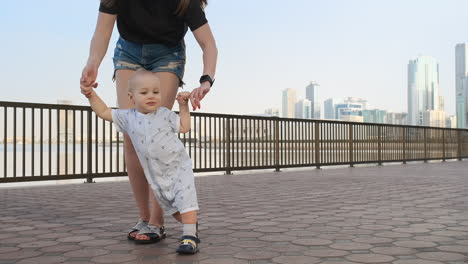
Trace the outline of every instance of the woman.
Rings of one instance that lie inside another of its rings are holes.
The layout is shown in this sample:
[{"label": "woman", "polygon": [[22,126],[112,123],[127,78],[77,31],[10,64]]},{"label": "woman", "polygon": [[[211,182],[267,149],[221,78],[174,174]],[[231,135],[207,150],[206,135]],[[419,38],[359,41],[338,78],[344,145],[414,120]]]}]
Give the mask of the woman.
[{"label": "woman", "polygon": [[[178,89],[182,85],[185,65],[185,48],[184,37],[189,27],[203,52],[203,72],[200,79],[200,86],[191,92],[190,99],[193,109],[200,108],[200,102],[209,91],[213,84],[217,58],[217,47],[203,9],[207,5],[207,0],[101,0],[96,28],[91,42],[89,58],[81,76],[80,85],[97,87],[96,81],[98,69],[107,50],[115,22],[117,21],[117,26],[120,36],[114,51],[114,74],[113,78],[116,82],[118,107],[124,109],[131,108],[132,104],[128,96],[128,81],[130,77],[136,70],[143,68],[152,72],[160,79],[162,102],[162,106],[172,109]],[[141,166],[128,135],[124,135],[124,147],[127,170],[141,220],[131,230],[127,237],[138,243],[151,243],[156,242],[165,237],[163,212],[153,194],[151,194]],[[149,205],[150,197],[152,201],[151,211]]]}]

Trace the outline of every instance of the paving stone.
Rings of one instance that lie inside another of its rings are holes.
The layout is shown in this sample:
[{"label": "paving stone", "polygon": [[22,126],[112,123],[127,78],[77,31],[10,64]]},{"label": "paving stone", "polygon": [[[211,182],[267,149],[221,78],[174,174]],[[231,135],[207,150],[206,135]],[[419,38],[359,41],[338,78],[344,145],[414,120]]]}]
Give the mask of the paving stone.
[{"label": "paving stone", "polygon": [[16,263],[21,264],[52,264],[63,263],[66,259],[65,257],[61,256],[41,256],[39,257],[29,258],[21,260],[18,262]]},{"label": "paving stone", "polygon": [[298,264],[310,264],[319,263],[321,259],[317,258],[310,257],[304,256],[281,256],[279,257],[273,258],[272,260],[274,263],[287,264],[293,263]]},{"label": "paving stone", "polygon": [[234,255],[235,258],[245,259],[247,260],[251,260],[270,259],[276,257],[280,255],[280,253],[271,251],[259,251],[255,250],[257,251],[246,251],[240,252]]},{"label": "paving stone", "polygon": [[333,249],[325,248],[323,249],[311,249],[304,252],[305,255],[323,258],[337,257],[341,257],[349,254],[349,252],[348,251]]},{"label": "paving stone", "polygon": [[430,260],[443,261],[441,262],[451,261],[468,260],[468,258],[467,257],[463,255],[458,253],[444,252],[424,252],[416,254],[417,257]]},{"label": "paving stone", "polygon": [[390,256],[378,254],[352,254],[344,257],[347,259],[355,262],[362,263],[382,263],[389,262],[394,260],[394,258]]},{"label": "paving stone", "polygon": [[415,248],[429,248],[437,246],[437,244],[432,242],[408,240],[409,241],[397,241],[393,243],[394,245],[402,247]]}]

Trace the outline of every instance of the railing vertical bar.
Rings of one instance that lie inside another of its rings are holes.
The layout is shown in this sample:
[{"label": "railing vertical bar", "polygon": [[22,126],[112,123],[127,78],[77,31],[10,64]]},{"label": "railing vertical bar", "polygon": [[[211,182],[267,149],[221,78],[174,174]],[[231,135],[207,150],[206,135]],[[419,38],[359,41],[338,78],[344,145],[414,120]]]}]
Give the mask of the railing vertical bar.
[{"label": "railing vertical bar", "polygon": [[113,128],[112,123],[108,122],[109,126],[109,172],[112,173],[113,171],[113,160],[112,156],[113,150]]},{"label": "railing vertical bar", "polygon": [[102,122],[101,121],[102,125],[102,173],[105,173],[106,171],[105,167],[106,163],[106,154],[105,156],[106,150],[105,152],[106,146],[106,139],[105,135],[106,135],[105,131],[106,125],[106,120],[102,119],[101,118]]},{"label": "railing vertical bar", "polygon": [[16,159],[17,154],[16,151],[16,145],[17,135],[16,131],[17,115],[17,108],[15,107],[12,109],[14,110],[13,115],[13,122],[14,120],[13,127],[13,167],[13,177],[16,177],[16,166],[17,168]]},{"label": "railing vertical bar", "polygon": [[208,164],[207,168],[213,168],[212,165],[212,139],[213,141],[212,132],[212,127],[211,123],[212,117],[208,117],[209,124],[208,125],[209,131],[208,129],[209,136],[208,134],[209,142],[209,156],[208,154],[209,162],[209,166]]},{"label": "railing vertical bar", "polygon": [[349,125],[349,147],[350,163],[350,167],[354,167],[354,163],[353,148],[353,125],[351,122]]},{"label": "railing vertical bar", "polygon": [[203,119],[204,131],[204,144],[203,148],[204,156],[204,164],[203,168],[208,168],[207,163],[208,159],[207,158],[207,146],[208,148],[207,139],[207,126],[206,117],[205,115]]},{"label": "railing vertical bar", "polygon": [[94,115],[95,125],[94,132],[95,130],[95,137],[94,141],[95,149],[95,163],[93,167],[94,167],[94,173],[97,174],[99,173],[99,119],[97,115]]},{"label": "railing vertical bar", "polygon": [[[92,160],[92,133],[93,135],[92,126],[92,110],[90,109],[88,110],[87,111],[87,158],[87,183],[92,183],[92,175],[93,171]],[[97,132],[97,128],[96,126],[96,130]],[[97,157],[97,152],[96,155]]]},{"label": "railing vertical bar", "polygon": [[8,118],[8,107],[4,106],[4,178],[8,177],[7,176],[8,171],[7,170],[7,160],[8,147],[7,136],[8,128],[7,130]]},{"label": "railing vertical bar", "polygon": [[48,160],[48,166],[49,164],[48,171],[50,177],[52,174],[52,136],[52,109],[49,109],[48,113],[49,118],[48,120],[49,128],[48,126],[49,142]]},{"label": "railing vertical bar", "polygon": [[40,176],[43,176],[43,108],[40,108]]},{"label": "railing vertical bar", "polygon": [[56,175],[60,175],[60,142],[60,111],[58,108],[56,112],[57,126],[57,170]]},{"label": "railing vertical bar", "polygon": [[26,108],[24,107],[22,107],[22,133],[23,131],[22,138],[22,176],[25,177],[26,175],[26,168],[25,170],[26,164],[26,123]]},{"label": "railing vertical bar", "polygon": [[317,120],[313,122],[314,126],[314,139],[315,145],[314,143],[315,155],[315,160],[316,168],[319,169],[320,169],[321,165],[320,162],[320,130],[321,122]]},{"label": "railing vertical bar", "polygon": [[35,109],[33,106],[31,109],[32,116],[31,117],[31,176],[34,176],[35,174],[34,170],[35,168],[34,156],[35,150]]},{"label": "railing vertical bar", "polygon": [[442,153],[444,163],[446,160],[446,145],[444,144],[446,144],[445,140],[446,142],[445,137],[445,129],[441,129],[442,131]]},{"label": "railing vertical bar", "polygon": [[84,135],[84,112],[82,109],[80,112],[80,162],[81,174],[84,174]]},{"label": "railing vertical bar", "polygon": [[73,110],[73,136],[73,164],[73,174],[76,174],[76,110]]},{"label": "railing vertical bar", "polygon": [[68,173],[68,110],[64,110],[65,116],[65,173],[63,174],[67,175]]},{"label": "railing vertical bar", "polygon": [[239,162],[240,160],[239,155],[240,150],[239,143],[240,139],[239,132],[239,118],[235,118],[235,122],[236,124],[235,126],[236,128],[234,132],[235,133],[236,145],[236,166],[239,167],[240,167]]},{"label": "railing vertical bar", "polygon": [[427,129],[425,128],[423,128],[424,134],[424,162],[427,162]]},{"label": "railing vertical bar", "polygon": [[199,168],[197,161],[197,152],[201,152],[199,151],[197,151],[197,144],[199,140],[198,141],[197,124],[197,116],[194,116],[194,149],[194,159],[193,157],[194,163],[194,169]]}]

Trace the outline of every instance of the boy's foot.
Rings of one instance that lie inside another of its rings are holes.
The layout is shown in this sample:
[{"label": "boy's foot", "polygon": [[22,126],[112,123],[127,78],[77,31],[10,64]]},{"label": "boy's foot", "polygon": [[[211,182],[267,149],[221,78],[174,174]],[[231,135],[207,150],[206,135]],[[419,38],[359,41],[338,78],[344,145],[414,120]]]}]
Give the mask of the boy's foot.
[{"label": "boy's foot", "polygon": [[148,224],[148,222],[140,219],[135,225],[135,226],[131,228],[129,233],[127,235],[127,239],[133,241],[138,233],[142,228],[147,226]]},{"label": "boy's foot", "polygon": [[191,236],[182,236],[180,245],[179,246],[176,251],[177,253],[182,254],[194,254],[198,252],[199,251],[198,246],[200,242],[200,241],[197,237]]},{"label": "boy's foot", "polygon": [[147,244],[159,242],[160,240],[165,238],[166,236],[165,228],[163,226],[159,227],[156,227],[151,225],[147,225],[147,226],[141,229],[136,236],[134,240],[136,244]]}]

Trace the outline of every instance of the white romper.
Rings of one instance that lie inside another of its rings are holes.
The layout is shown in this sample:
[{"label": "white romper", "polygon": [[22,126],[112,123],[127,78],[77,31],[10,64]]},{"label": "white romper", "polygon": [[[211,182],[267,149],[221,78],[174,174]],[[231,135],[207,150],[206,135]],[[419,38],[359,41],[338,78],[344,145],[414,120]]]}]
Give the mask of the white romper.
[{"label": "white romper", "polygon": [[174,112],[164,107],[159,107],[156,111],[146,114],[141,113],[133,109],[112,109],[112,115],[113,121],[117,130],[123,133],[127,133],[130,137],[144,171],[146,178],[164,211],[170,214],[178,212],[183,213],[199,209],[196,192],[192,167],[192,162],[177,134],[179,132],[180,120],[179,116]]}]

